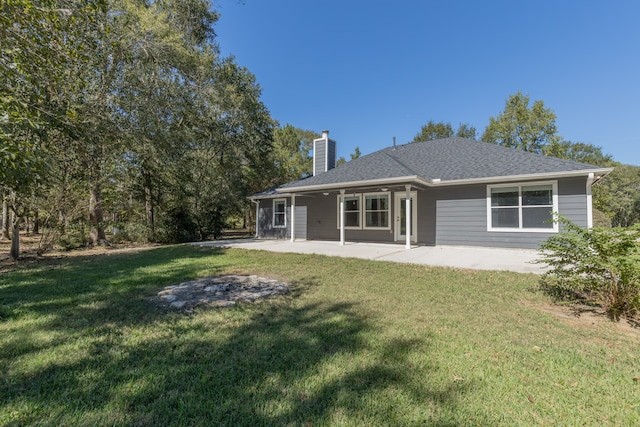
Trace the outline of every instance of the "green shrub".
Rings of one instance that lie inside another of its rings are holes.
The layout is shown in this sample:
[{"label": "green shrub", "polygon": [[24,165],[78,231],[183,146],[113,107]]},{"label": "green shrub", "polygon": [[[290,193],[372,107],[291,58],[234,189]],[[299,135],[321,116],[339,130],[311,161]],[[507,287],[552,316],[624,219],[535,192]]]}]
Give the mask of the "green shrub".
[{"label": "green shrub", "polygon": [[60,236],[58,243],[62,250],[68,251],[87,246],[87,242],[84,230],[85,230],[83,224],[74,224],[65,228],[64,232]]},{"label": "green shrub", "polygon": [[127,242],[136,243],[145,243],[149,241],[149,228],[143,222],[123,222],[121,223],[117,223],[108,229],[111,233],[109,239],[114,243],[123,243]]},{"label": "green shrub", "polygon": [[640,312],[640,224],[627,228],[594,228],[590,230],[582,228],[559,216],[556,220],[561,223],[566,231],[550,238],[541,245],[541,258],[537,261],[549,265],[550,269],[542,278],[543,287],[554,296],[572,299],[580,299],[587,302],[601,305],[613,320],[618,320],[622,316],[632,317]]}]

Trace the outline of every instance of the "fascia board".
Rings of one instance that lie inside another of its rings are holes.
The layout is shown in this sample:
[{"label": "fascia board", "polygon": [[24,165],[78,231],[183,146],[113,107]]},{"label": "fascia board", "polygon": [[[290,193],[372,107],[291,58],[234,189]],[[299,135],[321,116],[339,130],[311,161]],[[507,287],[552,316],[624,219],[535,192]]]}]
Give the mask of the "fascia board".
[{"label": "fascia board", "polygon": [[487,184],[485,183],[524,181],[557,178],[587,176],[591,173],[597,176],[600,175],[600,179],[612,171],[614,168],[600,168],[576,171],[554,172],[519,175],[513,175],[453,180],[425,179],[416,175],[391,178],[383,178],[371,180],[366,180],[345,182],[329,184],[324,184],[278,189],[276,189],[277,194],[263,197],[261,198],[276,198],[284,196],[289,196],[294,193],[315,191],[334,190],[355,187],[402,184],[403,183],[415,183],[430,187],[450,186],[472,184]]},{"label": "fascia board", "polygon": [[282,190],[276,189],[279,193],[281,191],[290,193],[315,191],[332,190],[363,186],[391,185],[410,182],[430,186],[432,185],[432,183],[417,176],[413,175],[414,176],[409,176],[390,178],[385,178],[369,180],[353,181],[329,184],[322,184],[280,189]]},{"label": "fascia board", "polygon": [[601,178],[605,175],[611,172],[614,168],[603,168],[599,169],[593,169],[576,171],[554,172],[534,174],[500,176],[493,177],[479,178],[452,180],[440,181],[431,179],[430,186],[447,186],[471,184],[482,184],[500,182],[507,182],[535,180],[555,178],[587,176],[591,173],[595,175],[601,174]]}]

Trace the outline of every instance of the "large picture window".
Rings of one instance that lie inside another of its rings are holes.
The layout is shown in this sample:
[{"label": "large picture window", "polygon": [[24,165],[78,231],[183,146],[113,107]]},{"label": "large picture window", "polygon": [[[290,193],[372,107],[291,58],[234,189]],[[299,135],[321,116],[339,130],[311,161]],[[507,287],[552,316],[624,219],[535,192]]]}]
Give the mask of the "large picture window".
[{"label": "large picture window", "polygon": [[553,212],[558,212],[557,199],[557,182],[545,182],[543,183],[531,183],[519,185],[489,186],[487,190],[488,220],[488,229],[492,231],[557,231],[557,225],[553,221]]},{"label": "large picture window", "polygon": [[286,228],[286,199],[273,199],[273,228]]},{"label": "large picture window", "polygon": [[365,195],[365,228],[389,228],[389,195],[385,193],[386,194],[369,194]]}]

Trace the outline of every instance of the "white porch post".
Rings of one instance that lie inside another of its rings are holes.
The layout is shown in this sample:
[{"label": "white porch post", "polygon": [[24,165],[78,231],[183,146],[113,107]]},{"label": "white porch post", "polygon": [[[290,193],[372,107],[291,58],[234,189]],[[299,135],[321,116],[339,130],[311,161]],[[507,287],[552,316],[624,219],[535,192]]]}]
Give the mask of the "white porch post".
[{"label": "white porch post", "polygon": [[594,173],[589,173],[586,184],[587,220],[587,228],[589,229],[593,228],[593,218],[592,195],[592,186],[594,179]]},{"label": "white porch post", "polygon": [[411,186],[406,184],[406,200],[405,202],[406,206],[405,210],[406,214],[406,230],[405,234],[406,236],[406,240],[405,249],[411,249],[411,235],[412,231],[411,228],[412,220],[411,197]]},{"label": "white porch post", "polygon": [[291,218],[291,242],[293,243],[295,240],[295,194],[292,194],[291,199],[291,214],[290,212]]},{"label": "white porch post", "polygon": [[344,200],[345,190],[340,190],[340,210],[339,208],[340,214],[339,212],[340,218],[340,245],[344,245],[345,243],[345,238],[344,217]]},{"label": "white porch post", "polygon": [[258,238],[259,236],[259,215],[260,211],[259,208],[260,200],[256,200],[258,201],[255,201],[256,207],[256,215],[255,220],[256,224],[255,237]]}]

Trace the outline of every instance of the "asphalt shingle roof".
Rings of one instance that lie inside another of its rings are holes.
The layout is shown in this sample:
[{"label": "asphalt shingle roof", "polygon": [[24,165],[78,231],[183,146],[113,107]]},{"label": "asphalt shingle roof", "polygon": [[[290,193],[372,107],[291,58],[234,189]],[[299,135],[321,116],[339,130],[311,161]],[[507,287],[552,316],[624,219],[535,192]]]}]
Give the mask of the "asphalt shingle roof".
[{"label": "asphalt shingle roof", "polygon": [[353,160],[323,173],[283,185],[278,190],[294,189],[300,187],[317,186],[415,176],[429,181],[434,180],[449,181],[527,175],[603,170],[601,167],[521,151],[483,142],[457,137],[441,139],[389,147]]}]

